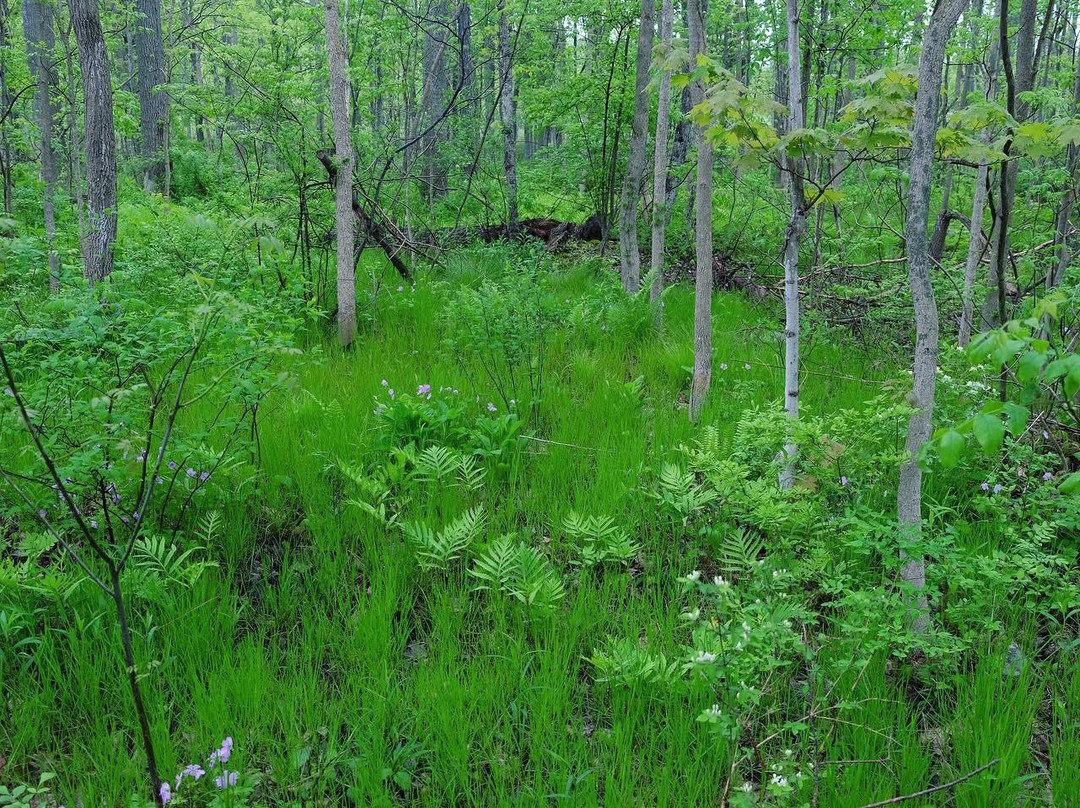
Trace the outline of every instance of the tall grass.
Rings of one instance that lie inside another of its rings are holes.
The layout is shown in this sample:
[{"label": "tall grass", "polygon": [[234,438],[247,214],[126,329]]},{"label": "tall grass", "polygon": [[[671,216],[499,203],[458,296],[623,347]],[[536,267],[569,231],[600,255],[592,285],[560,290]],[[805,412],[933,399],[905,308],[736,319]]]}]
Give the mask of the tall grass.
[{"label": "tall grass", "polygon": [[[264,482],[229,496],[214,553],[219,563],[196,587],[135,607],[138,646],[161,763],[167,772],[197,758],[227,734],[235,738],[237,767],[264,773],[274,804],[441,805],[716,805],[728,774],[729,752],[694,721],[707,694],[628,691],[596,683],[586,657],[608,636],[640,639],[662,649],[675,649],[681,602],[674,578],[694,563],[661,534],[644,536],[644,564],[634,573],[575,577],[558,615],[530,619],[505,598],[477,598],[465,577],[425,575],[398,536],[342,504],[344,494],[330,468],[335,457],[361,461],[375,450],[373,403],[382,379],[405,391],[423,383],[458,387],[463,396],[489,399],[491,391],[468,386],[484,375],[444,350],[437,324],[447,288],[420,281],[415,290],[387,287],[376,300],[371,328],[346,355],[331,350],[295,362],[295,389],[265,406],[259,435]],[[551,335],[546,384],[536,423],[542,428],[520,465],[487,497],[493,535],[512,529],[546,537],[572,508],[641,524],[653,506],[640,486],[676,445],[693,437],[683,398],[690,361],[692,293],[680,287],[666,297],[664,331],[580,343]],[[852,806],[916,790],[1000,757],[994,776],[910,805],[1011,806],[1044,800],[1026,776],[1044,764],[1028,744],[1041,690],[1037,674],[1003,679],[1000,658],[991,656],[947,698],[920,703],[884,658],[844,685],[857,707],[854,720],[813,727],[831,761],[816,773],[819,805]],[[4,683],[3,755],[11,772],[58,771],[61,794],[87,805],[122,805],[142,774],[129,731],[133,724],[111,625],[96,594],[87,586],[61,599],[61,617],[41,635],[32,666]],[[781,399],[782,370],[775,314],[723,293],[715,301],[716,374],[704,419],[729,440],[742,407]],[[858,406],[899,370],[891,357],[864,352],[851,340],[819,339],[808,348],[803,400],[808,413]],[[1080,668],[1074,666],[1053,689],[1053,730],[1048,742],[1054,804],[1071,805],[1080,791]],[[568,303],[604,280],[595,265],[566,266],[553,287]],[[482,259],[448,268],[455,284],[475,284],[486,274]],[[642,407],[626,384],[642,376],[648,404]],[[463,507],[449,494],[446,511]]]}]

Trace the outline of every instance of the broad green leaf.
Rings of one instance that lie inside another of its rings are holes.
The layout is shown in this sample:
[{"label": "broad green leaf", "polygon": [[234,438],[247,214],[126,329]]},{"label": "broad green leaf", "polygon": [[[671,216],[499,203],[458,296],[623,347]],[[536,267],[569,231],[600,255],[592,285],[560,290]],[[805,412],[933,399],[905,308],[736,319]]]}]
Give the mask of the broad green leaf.
[{"label": "broad green leaf", "polygon": [[1000,449],[1005,433],[1005,426],[999,417],[984,413],[978,413],[973,420],[973,433],[986,455],[991,455]]},{"label": "broad green leaf", "polygon": [[1075,472],[1068,476],[1059,486],[1059,490],[1065,494],[1073,494],[1080,490],[1080,472]]},{"label": "broad green leaf", "polygon": [[949,469],[956,467],[966,446],[966,439],[954,429],[948,429],[942,433],[939,439],[939,453],[943,467]]},{"label": "broad green leaf", "polygon": [[1028,423],[1030,412],[1028,408],[1019,404],[1009,402],[1004,405],[1004,409],[1008,417],[1007,425],[1009,433],[1015,437],[1022,434]]}]

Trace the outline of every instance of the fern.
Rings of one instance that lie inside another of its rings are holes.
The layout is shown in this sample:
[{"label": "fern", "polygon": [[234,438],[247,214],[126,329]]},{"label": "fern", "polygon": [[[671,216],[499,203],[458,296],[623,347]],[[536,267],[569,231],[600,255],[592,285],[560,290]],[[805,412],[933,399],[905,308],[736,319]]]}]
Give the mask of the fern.
[{"label": "fern", "polygon": [[434,482],[441,483],[448,479],[454,477],[460,466],[460,458],[455,451],[445,446],[433,445],[424,449],[416,459],[415,479],[425,482]]},{"label": "fern", "polygon": [[658,489],[651,494],[665,510],[682,521],[684,527],[696,515],[718,497],[717,492],[697,481],[693,472],[685,471],[673,464],[663,464],[659,475]]},{"label": "fern", "polygon": [[406,523],[402,525],[403,533],[413,546],[419,564],[424,570],[444,569],[463,556],[468,548],[479,536],[486,522],[486,515],[481,504],[470,509],[437,533],[426,524]]},{"label": "fern", "polygon": [[565,587],[557,572],[537,550],[514,540],[512,536],[505,536],[490,546],[476,561],[469,573],[479,581],[475,589],[501,592],[520,602],[530,611],[541,612],[552,612],[565,596]]},{"label": "fern", "polygon": [[470,573],[481,582],[474,588],[478,590],[499,591],[509,584],[516,555],[516,545],[511,534],[503,537],[491,544],[487,550],[477,558]]},{"label": "fern", "polygon": [[682,666],[679,661],[668,659],[663,653],[653,652],[630,639],[621,639],[610,643],[605,650],[595,650],[589,661],[597,671],[596,681],[624,687],[631,687],[643,685],[662,685],[666,688],[677,687],[682,681]]},{"label": "fern", "polygon": [[760,537],[749,533],[744,529],[740,528],[726,534],[720,541],[717,551],[721,568],[724,572],[735,574],[748,572],[757,565],[759,558],[764,551],[764,543]]},{"label": "fern", "polygon": [[563,529],[567,536],[579,543],[576,548],[580,555],[580,566],[590,567],[609,560],[625,563],[632,559],[640,550],[640,546],[608,516],[592,516],[584,517],[573,510],[564,520]]},{"label": "fern", "polygon": [[481,489],[484,484],[487,470],[474,455],[466,455],[461,458],[457,471],[457,480],[460,486],[468,491],[475,492]]},{"label": "fern", "polygon": [[[186,587],[192,587],[206,569],[218,566],[214,561],[193,561],[192,557],[204,548],[195,545],[184,552],[161,536],[142,536],[135,543],[132,554],[133,561],[136,567],[157,577],[171,581]],[[217,521],[204,519],[202,535],[214,538]]]}]

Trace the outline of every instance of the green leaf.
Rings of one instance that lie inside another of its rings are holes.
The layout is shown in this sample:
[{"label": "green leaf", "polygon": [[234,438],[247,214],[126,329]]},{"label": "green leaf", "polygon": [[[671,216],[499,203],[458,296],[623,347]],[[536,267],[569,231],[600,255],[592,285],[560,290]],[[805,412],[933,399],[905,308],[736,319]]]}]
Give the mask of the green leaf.
[{"label": "green leaf", "polygon": [[948,429],[942,433],[939,439],[939,453],[943,467],[949,469],[956,467],[966,446],[966,439],[954,429]]},{"label": "green leaf", "polygon": [[1075,472],[1068,476],[1059,486],[1059,490],[1065,494],[1072,494],[1080,490],[1080,472]]},{"label": "green leaf", "polygon": [[1000,418],[984,413],[978,413],[973,420],[973,434],[987,456],[991,455],[1000,449],[1005,433],[1005,427]]},{"label": "green leaf", "polygon": [[1032,350],[1022,354],[1019,359],[1016,370],[1018,380],[1024,385],[1029,384],[1037,379],[1046,361],[1045,355]]},{"label": "green leaf", "polygon": [[1015,437],[1020,435],[1026,427],[1029,419],[1030,413],[1028,407],[1010,402],[1004,405],[1004,410],[1008,417],[1008,421],[1007,426],[1009,433]]}]

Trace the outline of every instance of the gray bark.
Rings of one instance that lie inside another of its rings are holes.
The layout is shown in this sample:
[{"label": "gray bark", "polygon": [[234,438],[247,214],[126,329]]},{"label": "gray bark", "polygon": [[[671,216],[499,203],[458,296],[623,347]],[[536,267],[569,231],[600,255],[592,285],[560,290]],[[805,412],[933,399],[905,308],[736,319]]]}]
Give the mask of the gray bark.
[{"label": "gray bark", "polygon": [[690,98],[690,89],[687,85],[680,94],[680,111],[681,115],[673,127],[672,145],[666,184],[666,200],[669,216],[675,205],[677,199],[680,177],[676,169],[686,164],[690,139],[690,122],[686,116],[691,107]]},{"label": "gray bark", "polygon": [[86,151],[87,210],[87,227],[83,250],[84,275],[92,285],[110,276],[113,266],[113,248],[117,227],[115,130],[112,105],[113,95],[106,46],[100,22],[96,0],[68,0],[79,55],[84,99],[84,143]]},{"label": "gray bark", "polygon": [[355,221],[352,207],[353,187],[353,160],[348,103],[350,96],[349,81],[346,74],[345,48],[338,0],[324,0],[324,23],[329,67],[330,103],[335,145],[335,195],[336,259],[339,337],[343,347],[349,346],[354,339],[356,326],[354,261]]},{"label": "gray bark", "polygon": [[[785,411],[791,423],[798,419],[799,409],[800,314],[799,293],[799,254],[801,237],[805,222],[805,203],[803,192],[803,160],[797,157],[787,157],[786,168],[790,201],[790,218],[786,229],[783,253],[785,316],[785,380],[784,393]],[[801,72],[798,0],[786,0],[789,114],[788,132],[803,128],[805,124],[805,105]],[[790,489],[794,483],[796,447],[790,435],[784,449],[786,460],[780,479],[781,488]]]},{"label": "gray bark", "polygon": [[165,152],[169,117],[168,95],[165,86],[168,81],[167,64],[165,58],[161,20],[161,0],[135,0],[135,10],[138,18],[135,22],[134,42],[138,71],[137,83],[140,109],[140,133],[141,155],[144,161],[144,189],[149,193],[156,192],[164,181],[166,170],[165,163],[167,156]]},{"label": "gray bark", "polygon": [[[987,187],[989,168],[987,160],[980,160],[976,175],[969,231],[969,239],[962,295],[962,310],[958,333],[958,344],[963,347],[969,344],[972,332],[974,313],[974,292],[979,265],[988,246],[984,237],[982,227],[987,198]],[[992,36],[989,50],[987,55],[985,97],[990,100],[995,97],[998,66],[1000,59],[1000,39],[996,36]],[[984,130],[981,138],[984,145],[989,145],[991,134],[989,127]]]},{"label": "gray bark", "polygon": [[[1067,150],[1068,184],[1062,196],[1056,211],[1055,228],[1055,253],[1051,267],[1047,275],[1046,284],[1048,290],[1055,288],[1063,282],[1065,272],[1070,262],[1070,251],[1068,240],[1070,224],[1080,182],[1080,151],[1075,144],[1070,144]],[[1073,108],[1072,112],[1075,116],[1080,110],[1080,59],[1076,59],[1073,89]],[[1080,48],[1080,36],[1076,45]]]},{"label": "gray bark", "polygon": [[56,246],[56,223],[55,200],[56,186],[59,172],[54,143],[55,108],[53,99],[58,85],[58,78],[54,68],[56,44],[55,40],[53,7],[48,0],[23,0],[22,9],[28,59],[31,75],[36,83],[33,101],[34,113],[40,135],[41,153],[40,165],[43,184],[43,215],[48,253],[50,291],[57,293],[60,288],[60,261]]},{"label": "gray bark", "polygon": [[[689,420],[696,422],[702,413],[710,387],[712,370],[712,332],[711,315],[713,286],[712,265],[712,228],[713,146],[703,132],[696,132],[698,149],[695,197],[695,243],[696,251],[694,322],[694,362],[689,405]],[[706,53],[707,0],[689,0],[687,9],[691,64],[695,64],[697,55]],[[704,100],[705,88],[703,79],[691,83],[692,92],[691,101],[695,106]]]},{"label": "gray bark", "polygon": [[638,234],[638,200],[640,195],[645,163],[645,149],[648,132],[649,107],[648,80],[654,30],[654,0],[641,0],[641,15],[637,42],[636,59],[635,93],[628,163],[623,183],[620,208],[619,237],[621,277],[624,289],[629,293],[635,293],[640,285],[640,256]]},{"label": "gray bark", "polygon": [[444,114],[449,91],[446,69],[446,53],[448,46],[448,0],[436,0],[428,9],[428,20],[425,27],[422,57],[424,78],[422,95],[423,115],[422,130],[428,130],[421,145],[423,156],[423,181],[425,185],[425,194],[430,201],[445,196],[448,191],[448,180],[445,159],[438,153],[444,138],[443,126],[435,125]]},{"label": "gray bark", "polygon": [[507,224],[510,232],[515,232],[518,226],[517,177],[517,163],[516,154],[517,130],[510,31],[504,2],[500,2],[499,32],[498,43],[500,80],[499,93],[499,107],[503,138],[503,168],[506,185],[507,203]]},{"label": "gray bark", "polygon": [[898,521],[900,533],[901,580],[915,590],[908,597],[910,627],[917,632],[924,632],[929,625],[928,602],[922,591],[925,586],[925,560],[920,553],[909,553],[911,543],[917,540],[921,530],[922,474],[917,453],[930,436],[934,409],[936,373],[939,351],[939,317],[931,279],[928,232],[930,199],[933,179],[934,146],[938,122],[937,114],[945,49],[951,32],[968,0],[941,0],[934,10],[922,41],[910,155],[908,203],[905,232],[909,281],[913,298],[916,339],[914,362],[913,413],[909,420],[905,444],[906,458],[900,469],[898,491]]},{"label": "gray bark", "polygon": [[[649,297],[653,303],[659,305],[663,287],[663,276],[666,226],[669,208],[667,198],[668,142],[670,123],[671,89],[671,72],[665,69],[661,75],[658,91],[658,107],[655,134],[653,183],[653,209],[651,235],[651,271],[655,274]],[[673,15],[673,0],[661,0],[660,34],[663,51],[665,56],[670,52],[672,43]],[[657,316],[659,319],[661,310],[657,307]]]}]

